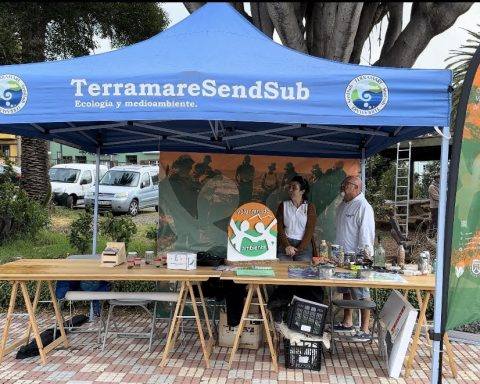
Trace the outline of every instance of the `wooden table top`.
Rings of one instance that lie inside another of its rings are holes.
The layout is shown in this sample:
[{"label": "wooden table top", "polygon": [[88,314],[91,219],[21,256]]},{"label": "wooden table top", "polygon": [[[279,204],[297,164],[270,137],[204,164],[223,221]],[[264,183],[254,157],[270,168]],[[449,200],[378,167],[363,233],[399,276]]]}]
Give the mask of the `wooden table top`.
[{"label": "wooden table top", "polygon": [[16,281],[49,280],[87,280],[124,281],[168,281],[172,280],[183,281],[205,281],[212,277],[221,277],[221,272],[209,267],[199,267],[195,270],[190,271],[174,270],[163,268],[157,268],[153,266],[139,267],[128,269],[125,263],[115,267],[100,267],[100,260],[70,259],[22,259],[16,261],[0,265],[0,280]]},{"label": "wooden table top", "polygon": [[[226,280],[232,280],[236,283],[249,284],[284,285],[328,286],[343,287],[387,288],[388,289],[419,289],[425,291],[435,291],[435,274],[416,276],[409,276],[401,275],[406,282],[405,283],[390,281],[380,281],[353,279],[328,279],[324,280],[316,279],[312,279],[292,278],[288,277],[288,265],[309,265],[306,263],[278,262],[271,265],[275,273],[275,277],[243,276],[236,276],[235,272],[231,271],[222,273],[221,279]],[[340,269],[336,271],[347,272],[349,270]]]},{"label": "wooden table top", "polygon": [[[0,266],[0,280],[15,281],[50,280],[95,280],[118,281],[205,281],[211,278],[220,278],[224,280],[232,280],[237,283],[246,284],[291,285],[322,286],[382,288],[401,289],[417,289],[431,291],[435,290],[435,275],[409,276],[401,275],[406,281],[405,283],[390,281],[355,280],[341,279],[329,279],[325,280],[293,278],[288,277],[288,266],[293,264],[289,262],[279,262],[271,265],[275,272],[275,277],[243,276],[236,276],[234,272],[225,272],[217,271],[211,267],[199,267],[195,270],[190,271],[172,270],[150,266],[127,269],[126,264],[113,267],[101,267],[99,260],[65,259],[20,259]],[[299,265],[303,263],[293,263]]]}]

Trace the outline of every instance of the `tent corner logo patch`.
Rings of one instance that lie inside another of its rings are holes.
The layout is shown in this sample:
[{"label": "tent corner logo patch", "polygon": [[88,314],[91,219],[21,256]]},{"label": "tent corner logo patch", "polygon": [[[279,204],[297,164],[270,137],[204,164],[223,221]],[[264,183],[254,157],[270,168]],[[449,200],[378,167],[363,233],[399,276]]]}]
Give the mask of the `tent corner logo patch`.
[{"label": "tent corner logo patch", "polygon": [[348,85],[345,92],[345,99],[348,106],[353,112],[359,115],[370,116],[378,113],[385,107],[388,101],[388,88],[385,82],[380,78],[376,76],[367,74],[355,77]]},{"label": "tent corner logo patch", "polygon": [[24,82],[17,76],[10,74],[4,74],[0,76],[0,114],[13,114],[19,111],[26,105],[28,93],[27,88]]}]

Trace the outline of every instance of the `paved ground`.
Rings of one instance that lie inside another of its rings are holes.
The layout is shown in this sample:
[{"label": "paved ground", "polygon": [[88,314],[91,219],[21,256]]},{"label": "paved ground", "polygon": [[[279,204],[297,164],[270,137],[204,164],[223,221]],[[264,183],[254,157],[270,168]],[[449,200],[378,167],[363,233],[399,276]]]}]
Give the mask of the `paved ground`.
[{"label": "paved ground", "polygon": [[[214,383],[256,384],[309,383],[361,384],[374,383],[429,383],[430,351],[428,347],[422,346],[415,361],[412,378],[396,380],[389,379],[384,363],[379,359],[376,345],[343,344],[339,349],[339,354],[332,357],[326,352],[326,359],[320,372],[301,370],[286,370],[284,366],[283,351],[280,357],[280,369],[278,373],[271,371],[268,349],[262,348],[257,351],[241,350],[232,370],[228,370],[227,361],[230,348],[215,347],[211,359],[211,368],[205,369],[200,346],[195,333],[185,332],[176,346],[167,367],[163,368],[158,367],[165,340],[165,326],[163,322],[159,328],[159,338],[154,344],[153,351],[148,353],[148,340],[117,337],[113,334],[108,340],[105,352],[101,352],[94,333],[82,333],[68,334],[71,346],[67,349],[58,349],[49,354],[48,365],[41,366],[37,357],[16,361],[14,353],[8,355],[0,367],[0,383],[10,384],[57,383],[84,384],[111,383],[166,383],[197,383],[201,384]],[[455,343],[453,345],[459,370],[458,380],[452,380],[449,368],[445,367],[446,375],[443,383],[480,383],[480,346]],[[119,328],[128,327],[140,330],[148,327],[148,320],[145,315],[129,312],[118,316]],[[25,330],[25,318],[15,317],[12,331],[18,335]],[[5,313],[0,315],[0,324],[2,328],[5,321]],[[43,324],[48,317],[43,311],[40,317]]]}]

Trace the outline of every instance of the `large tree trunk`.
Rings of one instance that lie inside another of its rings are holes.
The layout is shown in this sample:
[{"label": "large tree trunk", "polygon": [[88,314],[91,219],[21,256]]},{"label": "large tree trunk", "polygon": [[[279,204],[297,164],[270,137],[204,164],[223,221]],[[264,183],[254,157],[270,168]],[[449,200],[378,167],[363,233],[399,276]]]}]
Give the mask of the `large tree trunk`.
[{"label": "large tree trunk", "polygon": [[268,2],[266,6],[270,17],[277,32],[281,40],[284,45],[301,52],[307,53],[307,46],[304,37],[303,29],[297,18],[297,14],[295,11],[295,3],[272,2]]},{"label": "large tree trunk", "polygon": [[458,17],[469,9],[473,3],[444,3],[420,2],[412,4],[411,18],[408,24],[391,46],[385,53],[382,49],[381,58],[374,64],[380,66],[405,67],[411,67],[426,47],[432,38],[443,32],[454,24]]},{"label": "large tree trunk", "polygon": [[[321,57],[344,62],[359,63],[365,43],[372,35],[373,28],[381,22],[385,15],[388,15],[388,25],[379,60],[374,64],[380,66],[411,67],[432,39],[453,25],[457,18],[468,10],[473,3],[414,2],[409,23],[402,32],[403,12],[403,2],[395,2],[270,2],[260,3],[250,2],[252,17],[245,17],[269,37],[273,36],[274,28],[284,45],[302,52]],[[205,4],[200,2],[184,3],[187,9],[192,12]],[[231,3],[245,15],[243,3]]]},{"label": "large tree trunk", "polygon": [[[49,145],[47,141],[39,139],[35,139],[23,137],[21,143],[21,163],[22,171],[21,186],[25,190],[29,197],[45,205],[49,202],[51,194],[51,188],[48,175],[49,163],[49,158],[48,153]],[[20,32],[22,43],[22,62],[26,63],[33,62],[40,62],[45,61],[45,45],[46,21],[41,17],[43,10],[43,5],[36,3],[25,3],[21,5],[27,9],[23,10],[39,16],[32,18],[31,22],[24,25]]]},{"label": "large tree trunk", "polygon": [[[371,2],[363,5],[363,6],[354,42],[354,47],[350,59],[351,63],[359,64],[364,44],[371,34],[373,27],[386,15],[386,6],[381,2]],[[402,9],[403,3],[394,3],[399,5]]]},{"label": "large tree trunk", "polygon": [[258,29],[262,30],[265,34],[271,38],[273,37],[274,27],[270,17],[267,8],[266,3],[262,3],[252,2],[251,5],[252,20],[254,24]]}]

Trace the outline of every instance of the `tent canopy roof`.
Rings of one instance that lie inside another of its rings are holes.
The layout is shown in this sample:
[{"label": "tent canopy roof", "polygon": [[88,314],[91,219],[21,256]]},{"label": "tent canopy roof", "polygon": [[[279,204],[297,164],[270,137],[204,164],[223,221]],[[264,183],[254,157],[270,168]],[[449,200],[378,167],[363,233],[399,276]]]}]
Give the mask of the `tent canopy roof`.
[{"label": "tent canopy roof", "polygon": [[0,132],[53,140],[92,152],[99,146],[102,153],[113,153],[158,150],[167,151],[244,153],[297,156],[360,158],[364,148],[367,157],[399,141],[409,139],[432,131],[434,126],[449,126],[451,73],[447,70],[426,70],[370,67],[340,63],[314,57],[287,48],[274,42],[258,30],[229,5],[209,3],[181,22],[148,40],[116,51],[79,58],[51,62],[5,66],[0,66]]}]

